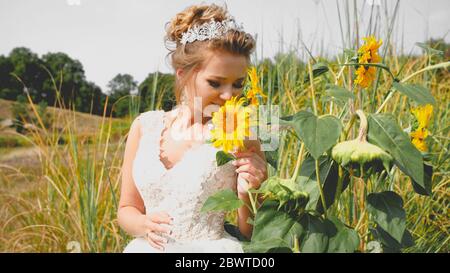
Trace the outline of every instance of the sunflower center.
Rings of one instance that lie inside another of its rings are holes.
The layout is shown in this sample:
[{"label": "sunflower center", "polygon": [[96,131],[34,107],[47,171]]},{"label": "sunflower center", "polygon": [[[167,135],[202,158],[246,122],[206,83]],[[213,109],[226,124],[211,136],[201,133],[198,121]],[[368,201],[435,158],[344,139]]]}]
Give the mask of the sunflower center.
[{"label": "sunflower center", "polygon": [[230,111],[224,111],[223,114],[223,131],[227,133],[227,134],[231,134],[236,131],[237,127],[238,120],[238,116],[237,111],[232,110]]}]

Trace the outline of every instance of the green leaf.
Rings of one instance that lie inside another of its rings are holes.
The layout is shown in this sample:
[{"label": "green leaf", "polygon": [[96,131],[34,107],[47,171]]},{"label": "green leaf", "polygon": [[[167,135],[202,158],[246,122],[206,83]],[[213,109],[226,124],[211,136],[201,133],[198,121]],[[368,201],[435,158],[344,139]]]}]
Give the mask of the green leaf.
[{"label": "green leaf", "polygon": [[278,149],[277,149],[273,151],[264,151],[264,152],[266,159],[267,163],[268,163],[273,167],[276,169],[278,168]]},{"label": "green leaf", "polygon": [[414,189],[416,193],[423,195],[430,196],[432,192],[432,183],[433,167],[430,165],[424,163],[423,165],[424,169],[424,188],[423,188],[414,180],[412,180],[412,184]]},{"label": "green leaf", "polygon": [[290,247],[289,243],[282,239],[278,238],[271,238],[269,239],[243,244],[243,248],[245,253],[272,253],[276,252],[281,253],[292,253],[292,249]]},{"label": "green leaf", "polygon": [[232,211],[239,208],[244,205],[243,201],[239,199],[234,191],[230,189],[226,189],[220,191],[209,197],[203,205],[201,211],[202,213],[210,211]]},{"label": "green leaf", "polygon": [[342,129],[342,125],[340,121],[337,117],[330,115],[326,115],[318,117],[312,113],[305,111],[300,111],[292,116],[286,117],[282,117],[280,120],[280,125],[287,125],[293,127],[297,135],[305,144],[306,149],[310,152],[312,156],[316,159],[335,144],[339,137]]},{"label": "green leaf", "polygon": [[221,166],[232,160],[236,159],[235,158],[232,154],[226,153],[223,151],[218,151],[216,154],[216,158],[217,166]]},{"label": "green leaf", "polygon": [[[327,65],[323,63],[316,63],[311,67],[313,76],[313,78],[315,78],[327,72],[328,72],[329,69]],[[304,83],[308,83],[310,81],[310,77],[309,73],[305,75],[304,79]]]},{"label": "green leaf", "polygon": [[355,230],[350,228],[346,226],[335,216],[331,216],[326,222],[328,235],[329,237],[328,248],[327,253],[352,253],[356,251],[359,247],[360,239],[358,234]]},{"label": "green leaf", "polygon": [[390,191],[383,192],[377,193],[372,193],[368,195],[367,200],[367,209],[369,213],[373,216],[374,220],[380,227],[394,238],[397,242],[401,243],[406,227],[406,214],[403,208],[403,201],[401,197],[394,192]]},{"label": "green leaf", "polygon": [[403,84],[394,81],[393,83],[393,87],[408,97],[416,102],[420,105],[431,104],[436,106],[436,102],[430,91],[426,88],[420,85],[416,84]]},{"label": "green leaf", "polygon": [[224,224],[224,229],[227,233],[236,238],[240,241],[243,242],[247,242],[249,241],[240,231],[238,227],[239,226],[236,226],[227,221],[225,221]]},{"label": "green leaf", "polygon": [[[257,252],[266,252],[273,248],[293,247],[294,243],[294,238],[299,237],[303,232],[303,228],[297,220],[296,215],[290,214],[283,210],[278,210],[278,202],[270,200],[265,200],[259,208],[254,221],[255,223],[250,245],[248,247]],[[273,243],[269,242],[273,239]]]},{"label": "green leaf", "polygon": [[412,178],[416,182],[418,187],[426,189],[424,178],[424,172],[422,154],[413,146],[407,133],[406,133],[400,128],[392,114],[371,114],[368,118],[368,122],[369,126],[368,131],[368,141],[378,146],[389,153],[394,158],[394,162],[404,173]]},{"label": "green leaf", "polygon": [[410,232],[406,229],[402,238],[401,243],[398,242],[390,235],[379,226],[378,225],[375,229],[371,228],[370,227],[370,231],[373,235],[377,241],[381,242],[383,248],[383,252],[390,253],[396,253],[401,252],[401,249],[409,247],[414,246],[415,243],[413,238]]},{"label": "green leaf", "polygon": [[424,49],[425,52],[431,55],[439,55],[443,56],[444,54],[444,52],[440,50],[435,49],[430,47],[425,43],[416,42],[415,44],[423,49]]},{"label": "green leaf", "polygon": [[356,98],[355,95],[346,89],[336,85],[327,84],[325,94],[328,96],[337,100],[343,101],[347,101],[349,99],[354,99]]},{"label": "green leaf", "polygon": [[[306,207],[307,210],[316,210],[321,214],[323,211],[322,204],[316,178],[315,165],[315,161],[311,156],[307,156],[303,162],[297,180],[300,190],[308,193],[310,199]],[[338,169],[336,163],[326,156],[321,156],[319,160],[319,172],[321,184],[323,185],[326,203],[327,207],[331,206],[334,201],[337,186],[338,176]],[[343,183],[342,192],[347,186],[349,181],[347,175],[344,179]]]},{"label": "green leaf", "polygon": [[303,236],[300,237],[300,251],[307,253],[322,253],[326,252],[328,245],[328,240],[327,227],[324,222],[320,217],[314,216],[310,214],[304,214],[300,221],[301,225],[302,225],[305,232]]}]

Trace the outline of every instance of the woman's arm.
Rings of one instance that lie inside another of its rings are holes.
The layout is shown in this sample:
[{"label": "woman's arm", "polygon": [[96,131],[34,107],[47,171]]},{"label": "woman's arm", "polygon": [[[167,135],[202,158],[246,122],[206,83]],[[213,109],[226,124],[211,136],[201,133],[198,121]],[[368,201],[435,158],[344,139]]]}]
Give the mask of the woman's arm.
[{"label": "woman's arm", "polygon": [[144,203],[135,185],[132,175],[132,164],[135,157],[139,142],[141,127],[139,120],[135,119],[131,126],[127,139],[122,167],[122,177],[121,192],[118,211],[118,221],[120,226],[129,234],[135,236],[141,236],[145,234],[145,208]]}]

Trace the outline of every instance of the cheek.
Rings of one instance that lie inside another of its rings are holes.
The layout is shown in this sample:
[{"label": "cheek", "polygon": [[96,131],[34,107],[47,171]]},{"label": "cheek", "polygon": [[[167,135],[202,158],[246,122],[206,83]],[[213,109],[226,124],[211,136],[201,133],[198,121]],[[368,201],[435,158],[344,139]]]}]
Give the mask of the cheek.
[{"label": "cheek", "polygon": [[202,103],[204,106],[209,104],[213,101],[216,100],[219,95],[219,92],[215,91],[208,83],[203,83],[196,86],[198,86],[197,95],[202,98]]}]

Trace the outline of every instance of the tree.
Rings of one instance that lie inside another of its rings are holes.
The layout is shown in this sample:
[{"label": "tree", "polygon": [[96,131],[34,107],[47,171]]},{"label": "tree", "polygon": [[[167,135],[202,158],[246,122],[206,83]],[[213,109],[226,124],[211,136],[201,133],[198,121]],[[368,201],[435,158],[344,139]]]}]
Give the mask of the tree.
[{"label": "tree", "polygon": [[[65,53],[57,52],[59,53],[48,53],[42,56],[42,59],[45,66],[53,76],[58,89],[60,85],[61,87],[59,91],[65,107],[68,107],[78,99],[80,102],[80,89],[86,81],[83,67],[80,61],[71,58]],[[54,105],[56,98],[55,87],[49,75],[48,75],[43,85],[43,92],[49,105]],[[81,111],[83,109],[75,109]]]},{"label": "tree", "polygon": [[[107,85],[108,90],[107,93],[109,97],[108,109],[113,111],[113,116],[122,117],[130,113],[130,109],[133,105],[134,101],[131,96],[133,92],[137,91],[137,83],[130,74],[117,74]],[[114,109],[112,109],[112,105],[114,105]]]},{"label": "tree", "polygon": [[14,87],[13,79],[11,75],[11,71],[12,73],[14,69],[14,67],[12,63],[9,58],[2,55],[0,57],[0,98],[11,100],[15,100],[16,99],[18,94],[16,89]]},{"label": "tree", "polygon": [[157,72],[153,73],[150,73],[139,86],[138,90],[140,95],[141,103],[140,111],[142,112],[148,110],[155,110],[160,102],[161,108],[166,111],[170,111],[174,107],[176,103],[174,92],[175,78],[173,74],[168,74]]},{"label": "tree", "polygon": [[[43,82],[45,78],[45,72],[42,68],[42,62],[37,55],[27,48],[23,47],[19,47],[12,50],[9,55],[9,60],[13,67],[12,73],[21,79],[22,82],[26,84],[28,90],[31,97],[33,101],[39,102],[42,98],[41,90]],[[16,78],[12,78],[13,80],[10,87],[15,95],[16,96],[12,99],[16,99],[18,95],[22,94],[23,86]]]}]

